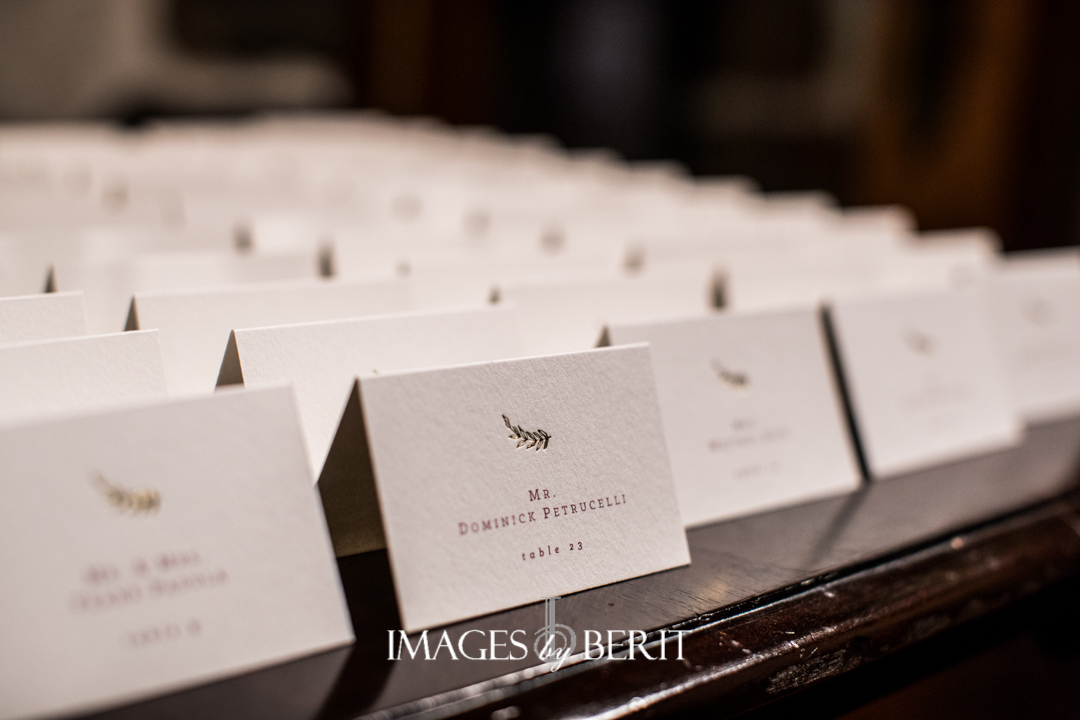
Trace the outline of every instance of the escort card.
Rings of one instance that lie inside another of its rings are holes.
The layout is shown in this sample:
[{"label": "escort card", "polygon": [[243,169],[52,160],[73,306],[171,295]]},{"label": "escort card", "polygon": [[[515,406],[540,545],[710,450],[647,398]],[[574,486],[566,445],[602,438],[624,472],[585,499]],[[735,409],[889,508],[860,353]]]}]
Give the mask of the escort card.
[{"label": "escort card", "polygon": [[862,448],[872,476],[886,477],[1016,443],[1022,428],[1010,399],[999,353],[991,338],[983,305],[976,293],[943,291],[840,300],[832,303],[830,315]]},{"label": "escort card", "polygon": [[511,309],[485,309],[401,314],[333,321],[237,330],[230,336],[218,385],[243,384],[251,388],[290,382],[294,387],[300,419],[315,478],[322,468],[357,375],[362,375],[518,357],[521,353],[517,312]]},{"label": "escort card", "polygon": [[0,298],[0,344],[87,335],[87,321],[82,292],[65,292]]},{"label": "escort card", "polygon": [[165,383],[157,331],[144,331],[12,344],[0,347],[0,420],[72,411],[93,410],[120,403],[165,396]]},{"label": "escort card", "polygon": [[1006,260],[986,283],[986,295],[994,320],[993,326],[1002,349],[1014,400],[1021,414],[1029,421],[1049,420],[1080,412],[1080,262],[1072,252],[1043,257],[1040,253],[1034,257],[1027,256]]},{"label": "escort card", "polygon": [[155,253],[117,260],[85,262],[66,275],[61,264],[56,272],[60,289],[83,289],[86,293],[89,326],[92,332],[114,332],[122,327],[133,295],[146,292],[171,292],[201,288],[214,288],[253,283],[297,281],[303,279],[314,281],[318,276],[315,253],[278,253],[237,255],[231,252],[178,252],[174,253]]},{"label": "escort card", "polygon": [[[648,348],[637,345],[572,354],[513,360],[359,378],[359,390],[369,452],[402,622],[410,632],[687,564],[689,554],[673,488]],[[347,508],[327,508],[330,528],[347,517]]]},{"label": "escort card", "polygon": [[343,318],[412,309],[407,287],[400,282],[347,282],[302,281],[296,282],[243,286],[220,289],[137,294],[132,301],[127,329],[159,328],[167,383],[170,394],[208,393],[213,390],[230,333],[233,329]]},{"label": "escort card", "polygon": [[5,501],[0,508],[0,563],[5,575],[0,634],[0,717],[11,718],[86,712],[269,665],[351,642],[352,632],[317,498],[311,489],[290,390],[279,389],[237,392],[0,429],[0,457],[4,457]]},{"label": "escort card", "polygon": [[1001,242],[994,232],[985,228],[968,228],[925,233],[902,247],[900,253],[889,259],[887,268],[891,284],[897,288],[926,288],[933,287],[941,289],[970,290],[991,273],[993,266],[997,260]]},{"label": "escort card", "polygon": [[664,427],[682,519],[688,525],[700,524],[857,489],[860,478],[817,311],[810,308],[783,312],[719,315],[707,318],[652,323],[612,324],[605,333],[612,344],[650,343]]},{"label": "escort card", "polygon": [[521,327],[526,353],[536,355],[584,350],[596,347],[606,323],[650,318],[706,314],[711,306],[713,283],[711,268],[705,266],[698,272],[668,278],[563,282],[547,284],[528,284],[506,285],[499,288],[500,301],[518,306],[524,320]]}]

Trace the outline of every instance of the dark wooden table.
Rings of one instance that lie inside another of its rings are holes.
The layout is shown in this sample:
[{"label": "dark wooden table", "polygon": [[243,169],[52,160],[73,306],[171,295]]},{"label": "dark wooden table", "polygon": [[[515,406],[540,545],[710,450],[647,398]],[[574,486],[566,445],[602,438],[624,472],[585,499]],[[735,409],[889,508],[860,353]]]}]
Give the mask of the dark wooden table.
[{"label": "dark wooden table", "polygon": [[[339,560],[357,638],[354,646],[103,713],[97,717],[257,718],[470,717],[482,718],[619,717],[642,711],[655,715],[709,705],[712,717],[733,716],[858,669],[1080,574],[1080,494],[1074,490],[1080,461],[1080,418],[1034,427],[1020,447],[869,485],[853,494],[690,530],[691,566],[587,591],[555,601],[556,622],[573,628],[581,644],[585,630],[648,630],[649,649],[655,656],[661,632],[685,631],[681,661],[674,659],[675,644],[667,642],[667,660],[573,657],[554,673],[533,659],[518,662],[451,660],[444,650],[437,660],[388,660],[388,631],[400,628],[385,552],[369,553]],[[546,619],[541,603],[447,627],[452,639],[471,629],[525,630],[530,643]]]}]

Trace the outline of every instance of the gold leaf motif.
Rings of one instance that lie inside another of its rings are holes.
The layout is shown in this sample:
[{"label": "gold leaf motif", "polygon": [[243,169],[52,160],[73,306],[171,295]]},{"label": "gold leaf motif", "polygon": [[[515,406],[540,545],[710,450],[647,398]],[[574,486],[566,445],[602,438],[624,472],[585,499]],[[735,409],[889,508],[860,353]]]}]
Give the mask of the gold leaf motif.
[{"label": "gold leaf motif", "polygon": [[1024,306],[1024,314],[1030,323],[1037,326],[1047,326],[1054,320],[1054,313],[1053,308],[1050,303],[1040,298],[1033,298]]},{"label": "gold leaf motif", "polygon": [[904,341],[913,352],[923,355],[929,355],[936,351],[937,346],[937,342],[934,337],[924,332],[914,329],[908,329],[904,335]]},{"label": "gold leaf motif", "polygon": [[744,372],[738,372],[729,370],[722,365],[719,361],[714,359],[712,362],[712,367],[721,381],[730,387],[739,390],[744,390],[749,388],[750,384],[750,378],[748,374]]},{"label": "gold leaf motif", "polygon": [[110,482],[99,470],[94,475],[93,482],[111,506],[122,512],[129,513],[134,515],[156,513],[160,507],[161,503],[160,493],[156,489],[142,487],[133,489],[128,489]]},{"label": "gold leaf motif", "polygon": [[508,439],[517,440],[516,449],[523,446],[527,449],[533,449],[537,451],[548,448],[549,442],[551,438],[550,434],[541,429],[530,431],[523,430],[520,426],[513,425],[505,413],[502,417],[506,426],[511,432]]}]

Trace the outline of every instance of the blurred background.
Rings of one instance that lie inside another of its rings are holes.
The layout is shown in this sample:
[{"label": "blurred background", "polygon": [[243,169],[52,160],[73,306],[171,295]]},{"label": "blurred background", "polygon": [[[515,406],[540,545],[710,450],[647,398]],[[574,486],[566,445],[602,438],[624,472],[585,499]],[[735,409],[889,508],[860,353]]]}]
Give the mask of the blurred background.
[{"label": "blurred background", "polygon": [[520,0],[5,0],[0,3],[0,121],[109,118],[136,128],[154,118],[196,115],[239,116],[264,109],[377,108],[392,114],[436,116],[454,124],[487,124],[516,133],[549,134],[568,147],[607,147],[630,159],[674,159],[696,174],[747,174],[768,191],[825,189],[845,204],[898,203],[912,208],[922,229],[982,225],[998,230],[1007,250],[1077,244],[1080,232],[1080,4],[1032,0]]}]

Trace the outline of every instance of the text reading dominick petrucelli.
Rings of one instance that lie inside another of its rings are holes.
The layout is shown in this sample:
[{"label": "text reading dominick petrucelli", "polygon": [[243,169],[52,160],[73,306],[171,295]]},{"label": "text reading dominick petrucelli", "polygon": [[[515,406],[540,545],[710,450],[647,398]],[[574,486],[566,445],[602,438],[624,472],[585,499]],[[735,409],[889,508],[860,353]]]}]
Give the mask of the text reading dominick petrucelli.
[{"label": "text reading dominick petrucelli", "polygon": [[[458,522],[458,531],[460,536],[489,531],[540,521],[552,520],[626,505],[627,499],[625,493],[616,493],[601,497],[575,501],[571,503],[561,504],[546,504],[534,510],[515,513],[469,522]],[[529,502],[542,501],[548,503],[556,497],[548,489],[528,490]]]}]

